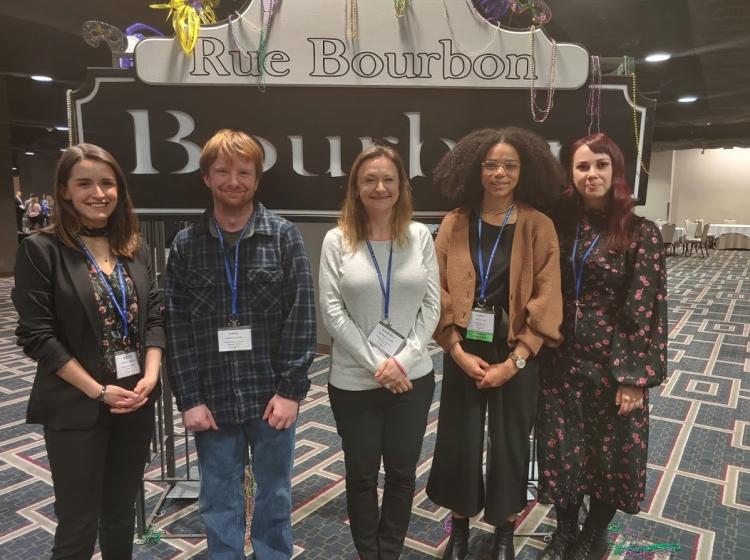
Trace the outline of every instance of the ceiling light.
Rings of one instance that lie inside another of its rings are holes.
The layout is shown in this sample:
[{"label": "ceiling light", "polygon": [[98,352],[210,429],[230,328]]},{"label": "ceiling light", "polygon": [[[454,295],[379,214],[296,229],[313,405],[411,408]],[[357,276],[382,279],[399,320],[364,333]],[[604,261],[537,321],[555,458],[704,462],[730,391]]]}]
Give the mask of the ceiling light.
[{"label": "ceiling light", "polygon": [[30,75],[31,79],[35,81],[42,82],[51,82],[54,80],[50,77],[45,75]]},{"label": "ceiling light", "polygon": [[13,172],[17,172],[18,170],[18,168],[17,167],[13,167],[11,168]]},{"label": "ceiling light", "polygon": [[69,130],[69,127],[67,126],[61,125],[57,125],[53,128],[58,131],[65,132]]},{"label": "ceiling light", "polygon": [[34,156],[35,154],[35,152],[31,151],[28,151],[24,152],[25,155],[30,156]]},{"label": "ceiling light", "polygon": [[670,59],[672,54],[661,52],[656,52],[658,53],[653,53],[645,57],[645,61],[652,63],[662,62]]},{"label": "ceiling light", "polygon": [[683,96],[679,98],[678,97],[678,102],[683,103],[690,103],[694,102],[698,99],[697,96],[687,95],[689,96]]}]

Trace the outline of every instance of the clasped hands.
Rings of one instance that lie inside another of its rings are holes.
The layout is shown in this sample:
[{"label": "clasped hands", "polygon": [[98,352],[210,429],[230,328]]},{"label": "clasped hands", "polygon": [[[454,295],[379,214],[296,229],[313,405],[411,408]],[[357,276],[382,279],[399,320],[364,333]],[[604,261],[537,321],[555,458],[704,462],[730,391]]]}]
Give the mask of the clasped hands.
[{"label": "clasped hands", "polygon": [[512,363],[510,359],[500,363],[490,364],[478,356],[464,351],[457,342],[450,350],[451,356],[456,363],[468,376],[474,380],[478,389],[484,389],[502,386],[516,374],[518,370]]},{"label": "clasped hands", "polygon": [[123,388],[116,385],[106,385],[103,402],[110,407],[110,412],[116,414],[125,414],[133,412],[145,405],[148,400],[149,395],[155,386],[158,378],[147,376],[140,379],[132,391]]},{"label": "clasped hands", "polygon": [[397,394],[403,393],[412,389],[412,383],[398,365],[394,358],[389,358],[382,363],[374,375],[375,380],[392,393]]}]

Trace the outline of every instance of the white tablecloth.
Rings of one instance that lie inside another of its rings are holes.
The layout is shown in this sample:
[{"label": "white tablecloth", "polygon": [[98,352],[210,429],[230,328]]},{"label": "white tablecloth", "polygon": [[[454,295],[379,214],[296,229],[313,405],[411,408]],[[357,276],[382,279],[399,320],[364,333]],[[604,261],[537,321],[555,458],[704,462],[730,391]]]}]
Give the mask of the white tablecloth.
[{"label": "white tablecloth", "polygon": [[736,224],[710,224],[708,234],[716,238],[716,247],[720,249],[750,249],[750,225]]}]

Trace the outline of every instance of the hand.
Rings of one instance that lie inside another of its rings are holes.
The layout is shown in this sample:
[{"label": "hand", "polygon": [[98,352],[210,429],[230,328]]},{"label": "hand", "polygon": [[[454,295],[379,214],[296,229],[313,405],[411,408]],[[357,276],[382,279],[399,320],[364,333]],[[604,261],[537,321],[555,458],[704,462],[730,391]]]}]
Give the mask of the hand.
[{"label": "hand", "polygon": [[385,388],[395,394],[406,392],[412,389],[412,383],[404,373],[393,358],[389,358],[382,363],[374,375],[375,379]]},{"label": "hand", "polygon": [[500,387],[512,378],[518,371],[514,364],[512,364],[511,360],[507,360],[504,362],[491,365],[486,371],[485,377],[480,381],[476,381],[476,385],[478,389],[485,389],[495,387]]},{"label": "hand", "polygon": [[156,375],[143,377],[137,384],[133,391],[138,396],[139,400],[131,406],[112,406],[109,411],[116,414],[123,414],[132,412],[140,408],[148,402],[148,396],[156,385],[158,378],[158,374]]},{"label": "hand", "polygon": [[209,408],[205,405],[201,404],[184,411],[183,416],[183,424],[186,430],[188,430],[196,432],[210,430],[218,431],[219,429]]},{"label": "hand", "polygon": [[477,381],[483,380],[490,365],[483,359],[473,354],[465,352],[459,343],[455,343],[450,349],[451,356],[458,366],[471,378]]},{"label": "hand", "polygon": [[146,400],[136,393],[115,385],[107,385],[104,393],[103,402],[110,407],[110,412],[118,414],[133,412],[145,404]]},{"label": "hand", "polygon": [[145,400],[153,390],[158,380],[158,374],[152,376],[148,375],[139,380],[133,391],[138,394]]},{"label": "hand", "polygon": [[291,427],[297,419],[299,408],[299,402],[295,400],[286,398],[279,395],[274,395],[269,401],[263,415],[263,420],[266,420],[271,427],[280,431]]},{"label": "hand", "polygon": [[625,385],[619,385],[617,391],[615,399],[615,404],[620,407],[617,415],[625,415],[637,408],[643,408],[644,388]]}]

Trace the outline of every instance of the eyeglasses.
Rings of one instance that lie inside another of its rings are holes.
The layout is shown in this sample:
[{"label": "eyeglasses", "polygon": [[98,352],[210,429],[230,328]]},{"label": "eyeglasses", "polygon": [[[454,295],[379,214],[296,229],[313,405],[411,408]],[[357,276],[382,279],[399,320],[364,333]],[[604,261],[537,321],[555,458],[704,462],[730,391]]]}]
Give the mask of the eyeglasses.
[{"label": "eyeglasses", "polygon": [[481,165],[486,172],[494,173],[498,171],[502,168],[506,173],[513,173],[518,171],[521,166],[520,162],[514,161],[510,161],[500,162],[493,160],[488,160],[481,163]]}]

